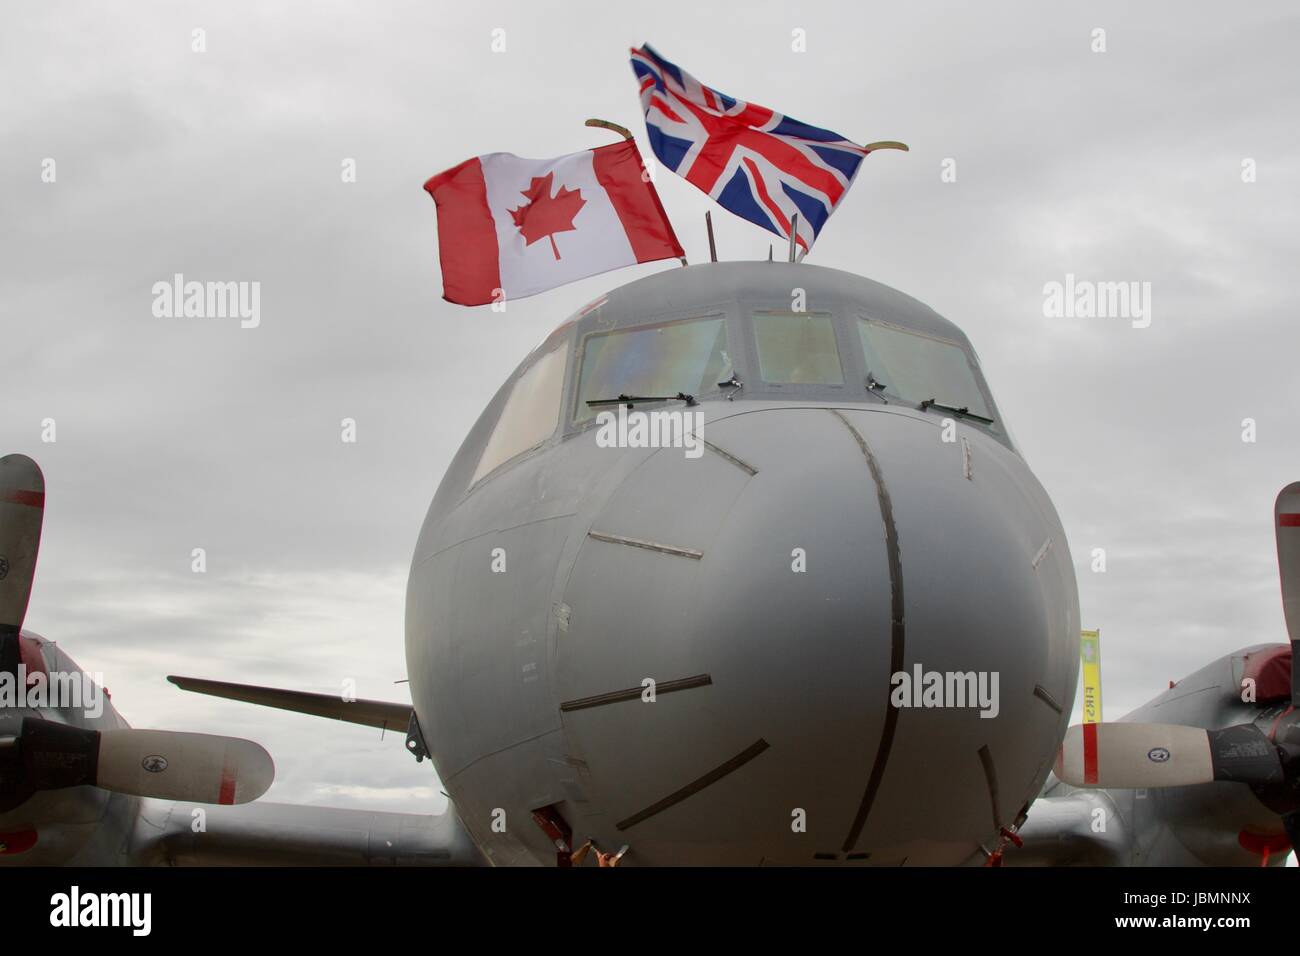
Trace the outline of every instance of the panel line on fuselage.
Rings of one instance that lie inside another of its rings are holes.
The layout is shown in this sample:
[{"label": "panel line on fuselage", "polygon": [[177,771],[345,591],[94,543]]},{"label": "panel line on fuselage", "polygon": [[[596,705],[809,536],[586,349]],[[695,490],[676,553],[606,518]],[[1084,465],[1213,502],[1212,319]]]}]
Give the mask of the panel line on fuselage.
[{"label": "panel line on fuselage", "polygon": [[[880,468],[864,437],[838,409],[827,409],[849,430],[861,450],[875,485],[884,531],[891,590],[891,653],[890,675],[900,672],[904,666],[905,639],[903,585],[898,535],[894,520],[892,502]],[[892,705],[889,690],[884,693],[886,711],[876,756],[857,812],[842,847],[846,853],[854,849],[879,791],[892,746],[900,710]]]},{"label": "panel line on fuselage", "polygon": [[[618,702],[640,699],[647,688],[639,686],[563,702],[559,705],[562,712],[569,712],[596,707]],[[673,692],[711,685],[712,679],[708,673],[655,684],[654,691],[656,696]]]},{"label": "panel line on fuselage", "polygon": [[1059,714],[1063,712],[1063,708],[1041,684],[1035,684],[1034,691],[1034,696],[1040,699]]},{"label": "panel line on fuselage", "polygon": [[594,539],[608,543],[619,544],[657,552],[699,560],[703,558],[703,552],[699,550],[676,546],[625,536],[599,532],[593,530],[588,532],[588,536]]},{"label": "panel line on fuselage", "polygon": [[758,472],[756,468],[747,462],[728,452],[708,440],[701,439],[706,448],[707,448],[722,458],[745,472],[751,477],[755,476]]},{"label": "panel line on fuselage", "polygon": [[999,804],[999,791],[995,764],[989,747],[986,743],[979,748],[978,755],[983,768],[989,794],[994,828],[1001,829],[1003,825]]},{"label": "panel line on fuselage", "polygon": [[699,792],[735,771],[752,760],[770,747],[767,741],[761,738],[742,752],[702,776],[662,799],[616,824],[616,829],[621,831],[626,830],[666,810]]}]

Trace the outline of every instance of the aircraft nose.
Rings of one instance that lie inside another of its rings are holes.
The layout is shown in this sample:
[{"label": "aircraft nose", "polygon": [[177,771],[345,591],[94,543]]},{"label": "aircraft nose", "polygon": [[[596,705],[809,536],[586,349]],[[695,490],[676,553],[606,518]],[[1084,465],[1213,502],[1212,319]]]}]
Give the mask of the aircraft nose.
[{"label": "aircraft nose", "polygon": [[1049,767],[1073,692],[1072,644],[1079,624],[1073,574],[1064,537],[1050,503],[1019,457],[984,434],[905,411],[803,407],[750,412],[707,424],[707,452],[693,461],[677,450],[662,449],[628,477],[598,516],[579,555],[566,596],[572,618],[560,644],[560,687],[588,703],[602,680],[608,689],[654,688],[653,699],[564,710],[564,727],[604,799],[620,838],[648,860],[657,844],[698,847],[701,862],[961,862],[1013,820]]}]

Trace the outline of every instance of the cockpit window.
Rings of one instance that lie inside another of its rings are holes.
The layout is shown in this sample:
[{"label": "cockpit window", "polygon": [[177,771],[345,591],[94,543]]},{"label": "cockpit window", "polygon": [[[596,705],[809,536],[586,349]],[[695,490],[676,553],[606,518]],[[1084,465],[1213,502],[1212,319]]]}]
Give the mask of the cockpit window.
[{"label": "cockpit window", "polygon": [[481,456],[472,480],[471,485],[506,461],[546,440],[555,431],[562,401],[567,359],[567,346],[562,344],[536,360],[516,381]]},{"label": "cockpit window", "polygon": [[980,384],[978,374],[965,350],[957,343],[882,323],[860,319],[858,325],[869,386],[881,392],[885,397],[916,404],[927,400],[954,408],[965,408],[977,415],[991,419],[992,413]]},{"label": "cockpit window", "polygon": [[719,317],[680,321],[651,327],[590,334],[584,341],[574,420],[580,423],[594,417],[600,409],[587,406],[588,400],[617,399],[620,395],[643,396],[671,396],[680,392],[695,396],[717,391],[720,383],[729,379],[734,371],[728,349],[725,319]]},{"label": "cockpit window", "polygon": [[844,375],[837,348],[833,323],[828,313],[763,312],[753,313],[753,323],[761,376],[766,383],[782,385],[844,385]]}]

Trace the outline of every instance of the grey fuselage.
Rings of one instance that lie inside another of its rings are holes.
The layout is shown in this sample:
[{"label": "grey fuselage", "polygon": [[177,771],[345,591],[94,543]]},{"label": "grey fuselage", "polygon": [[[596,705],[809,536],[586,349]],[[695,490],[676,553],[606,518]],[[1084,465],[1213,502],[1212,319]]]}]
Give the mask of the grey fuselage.
[{"label": "grey fuselage", "polygon": [[[573,843],[631,847],[629,864],[958,864],[997,844],[1000,828],[1017,823],[1048,777],[1076,690],[1079,619],[1077,589],[1067,541],[1052,503],[1007,435],[965,335],[915,299],[863,278],[803,263],[723,263],[669,270],[621,287],[559,328],[520,367],[485,410],[447,471],[420,534],[408,583],[406,647],[412,695],[423,737],[457,812],[481,850],[495,864],[554,863],[556,847],[531,816],[546,807],[572,827]],[[697,394],[699,405],[649,404],[702,413],[703,452],[692,459],[680,448],[601,447],[596,421],[578,422],[577,379],[589,335],[703,316],[723,317],[739,387],[720,387]],[[961,346],[976,374],[995,425],[889,398],[870,387],[854,323],[866,318]],[[765,383],[750,322],[755,312],[790,310],[795,303],[833,317],[844,384],[811,386]],[[479,463],[519,376],[556,347],[566,350],[563,394],[551,434],[483,474]],[[971,706],[893,706],[894,674],[919,670],[996,679],[996,716]]]}]

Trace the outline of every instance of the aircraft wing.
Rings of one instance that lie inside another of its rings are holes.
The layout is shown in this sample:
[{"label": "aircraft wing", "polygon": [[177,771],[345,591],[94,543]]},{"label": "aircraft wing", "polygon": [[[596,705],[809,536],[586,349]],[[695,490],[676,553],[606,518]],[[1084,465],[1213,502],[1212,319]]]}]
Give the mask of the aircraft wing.
[{"label": "aircraft wing", "polygon": [[353,723],[406,733],[413,710],[411,705],[373,700],[344,700],[338,695],[313,693],[173,675],[166,679],[183,690]]},{"label": "aircraft wing", "polygon": [[383,812],[258,802],[240,806],[196,806],[178,802],[146,800],[137,820],[130,853],[136,863],[161,866],[390,866],[399,865],[447,867],[484,865],[484,860],[453,810],[434,815]]},{"label": "aircraft wing", "polygon": [[[485,862],[452,808],[437,816],[257,802],[237,807],[203,806],[202,826],[197,823],[198,808],[188,803],[151,800],[140,811],[131,855],[144,864],[180,866],[198,865],[369,866],[476,866]],[[374,700],[345,700],[339,696],[171,675],[167,680],[184,690],[409,734],[414,721],[412,705]],[[425,755],[408,740],[408,748],[419,760]]]}]

